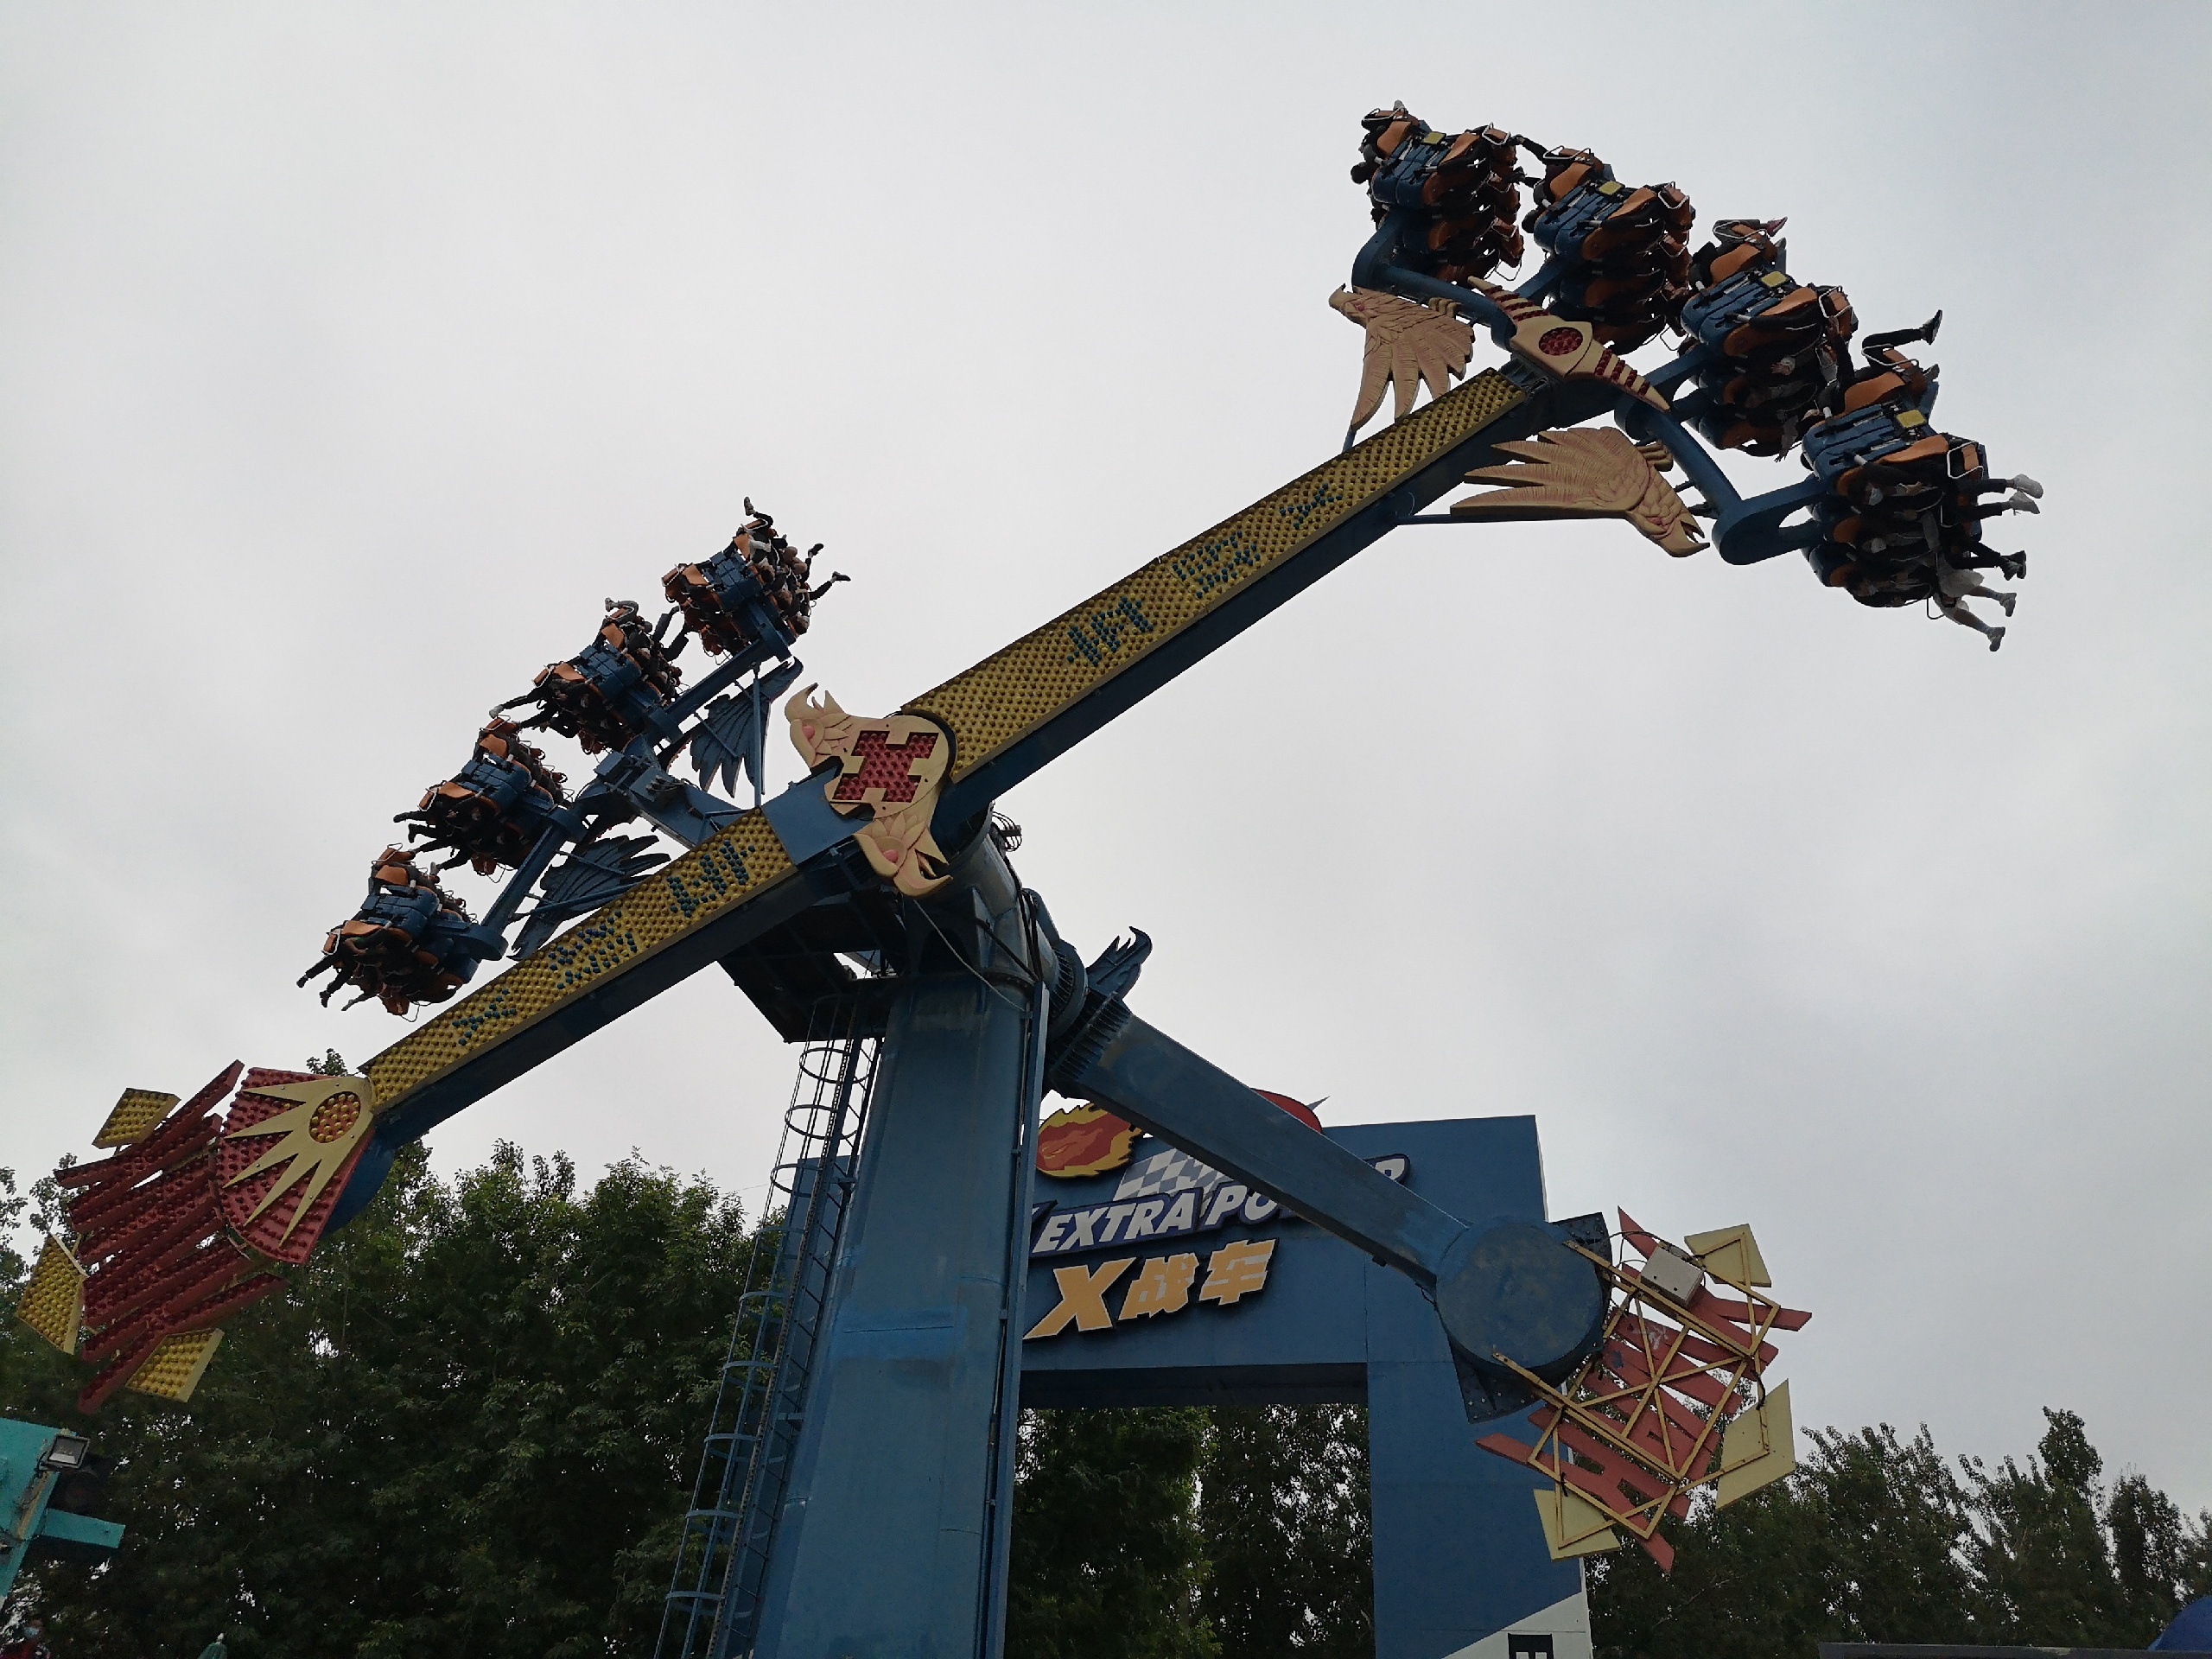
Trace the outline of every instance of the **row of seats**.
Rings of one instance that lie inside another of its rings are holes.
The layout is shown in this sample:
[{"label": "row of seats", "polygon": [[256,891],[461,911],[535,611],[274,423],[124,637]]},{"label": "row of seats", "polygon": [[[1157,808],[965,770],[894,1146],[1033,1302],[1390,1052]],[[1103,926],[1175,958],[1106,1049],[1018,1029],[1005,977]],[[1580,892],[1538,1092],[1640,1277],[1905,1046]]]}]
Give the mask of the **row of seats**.
[{"label": "row of seats", "polygon": [[[472,972],[476,957],[466,936],[474,925],[463,903],[440,886],[439,874],[465,862],[486,877],[519,866],[571,802],[565,779],[523,734],[543,728],[575,739],[587,754],[621,749],[648,732],[674,733],[674,724],[661,715],[680,696],[683,677],[676,662],[694,636],[715,656],[785,651],[808,626],[812,604],[823,590],[807,586],[813,549],[801,555],[747,499],[746,521],[726,548],[705,562],[679,565],[663,580],[672,608],[649,627],[635,601],[609,599],[600,630],[582,652],[540,671],[529,691],[495,708],[462,769],[428,790],[416,808],[394,820],[409,826],[409,848],[387,848],[372,864],[367,895],[354,917],[329,931],[320,959],[298,982],[330,975],[323,1002],[345,986],[358,992],[352,1003],[374,997],[393,1014],[448,1000]],[[532,711],[519,720],[504,716],[526,706]],[[669,626],[680,616],[683,625],[669,639]],[[433,865],[426,855],[449,855]]]},{"label": "row of seats", "polygon": [[[1376,221],[1400,215],[1393,257],[1423,274],[1466,285],[1522,258],[1523,230],[1547,257],[1526,295],[1560,318],[1588,323],[1599,339],[1624,354],[1672,330],[1696,360],[1673,399],[1675,412],[1716,448],[1776,457],[1796,449],[1828,488],[1815,513],[1821,537],[1807,555],[1820,579],[1872,607],[1932,602],[1942,613],[2000,644],[2004,632],[1967,608],[1967,598],[1993,599],[2010,615],[2014,596],[1984,586],[1979,570],[2024,576],[2026,556],[1996,552],[1983,544],[1982,522],[2004,511],[2035,512],[2042,487],[2029,478],[1994,476],[1981,446],[1931,426],[1936,377],[1900,348],[1935,340],[1942,313],[1918,328],[1868,336],[1853,359],[1859,318],[1840,287],[1802,283],[1788,271],[1783,219],[1722,219],[1702,247],[1688,250],[1694,209],[1675,184],[1629,188],[1591,150],[1547,147],[1491,126],[1452,136],[1432,130],[1400,105],[1368,115],[1355,180],[1368,185]],[[1538,158],[1541,177],[1516,170],[1517,150]],[[1515,226],[1521,185],[1533,189],[1531,210]]]}]

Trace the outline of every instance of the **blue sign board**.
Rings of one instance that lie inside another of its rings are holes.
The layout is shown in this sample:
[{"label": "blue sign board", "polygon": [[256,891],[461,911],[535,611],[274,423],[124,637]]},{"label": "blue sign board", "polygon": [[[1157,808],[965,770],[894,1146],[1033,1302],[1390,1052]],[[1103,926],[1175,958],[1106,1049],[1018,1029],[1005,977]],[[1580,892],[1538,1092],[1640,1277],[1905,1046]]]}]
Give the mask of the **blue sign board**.
[{"label": "blue sign board", "polygon": [[[1368,1406],[1377,1659],[1590,1659],[1590,1634],[1578,1562],[1551,1560],[1532,1495],[1541,1478],[1478,1447],[1438,1317],[1416,1285],[1155,1139],[1144,1138],[1124,1167],[1079,1179],[1039,1179],[1026,1309],[1021,1403],[1039,1407],[1344,1402]],[[1517,1116],[1345,1126],[1325,1133],[1463,1220],[1545,1219],[1541,1160],[1534,1118]]]}]

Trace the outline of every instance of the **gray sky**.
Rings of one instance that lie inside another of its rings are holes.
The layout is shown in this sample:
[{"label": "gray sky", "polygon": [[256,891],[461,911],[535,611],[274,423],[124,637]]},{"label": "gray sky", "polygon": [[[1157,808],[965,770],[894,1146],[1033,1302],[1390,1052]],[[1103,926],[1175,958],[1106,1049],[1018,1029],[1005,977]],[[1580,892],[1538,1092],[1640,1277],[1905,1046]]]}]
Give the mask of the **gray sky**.
[{"label": "gray sky", "polygon": [[[809,672],[855,712],[884,712],[1330,454],[1356,387],[1360,335],[1325,305],[1367,227],[1351,165],[1361,113],[1395,97],[1450,130],[1489,121],[1599,150],[1631,182],[1680,180],[1701,213],[1789,215],[1793,270],[1847,287],[1869,331],[1946,313],[1941,421],[2050,486],[2041,519],[2000,521],[2032,570],[2001,655],[1962,630],[1823,592],[1794,556],[1749,569],[1664,558],[1622,525],[1402,531],[1004,801],[1030,835],[1018,864],[1080,943],[1139,923],[1159,942],[1135,1001],[1147,1016],[1257,1085],[1328,1100],[1333,1121],[1535,1112],[1557,1214],[1618,1205],[1665,1234],[1751,1220],[1785,1294],[1816,1316],[1786,1357],[1801,1424],[1929,1421],[1948,1451],[2027,1451],[2045,1403],[2079,1408],[2109,1459],[2212,1506],[2212,1445],[2190,1414],[2211,1370],[2206,744],[2212,586],[2202,553],[2208,12],[2198,7],[1497,8],[105,7],[0,6],[0,547],[15,621],[7,649],[4,1161],[31,1173],[85,1142],[123,1085],[190,1091],[232,1058],[283,1065],[334,1044],[357,1063],[401,1034],[373,1006],[340,1016],[294,988],[401,810],[464,760],[482,710],[587,641],[606,594],[649,599],[667,567],[721,546],[749,494],[850,575],[805,642]],[[443,1128],[433,1151],[451,1171],[506,1137],[597,1169],[627,1150],[747,1189],[762,1181],[793,1061],[718,974],[704,974]]]}]

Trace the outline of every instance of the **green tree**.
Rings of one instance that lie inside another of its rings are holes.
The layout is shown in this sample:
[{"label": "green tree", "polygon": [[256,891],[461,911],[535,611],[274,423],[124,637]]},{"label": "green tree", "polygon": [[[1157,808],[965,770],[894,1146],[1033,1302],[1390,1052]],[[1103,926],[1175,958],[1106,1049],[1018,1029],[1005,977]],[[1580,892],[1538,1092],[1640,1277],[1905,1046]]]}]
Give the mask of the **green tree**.
[{"label": "green tree", "polygon": [[1819,1641],[2142,1647],[2205,1582],[2212,1516],[2190,1527],[2171,1500],[2139,1476],[2124,1477],[2106,1500],[2097,1482],[2103,1463],[2075,1413],[2051,1410],[2036,1457],[1989,1469],[1977,1460],[1945,1461],[1925,1427],[1908,1440],[1886,1425],[1847,1434],[1831,1429],[1814,1433],[1803,1466],[1791,1478],[1724,1510],[1701,1498],[1687,1522],[1669,1529],[1678,1551],[1672,1576],[1662,1576],[1641,1550],[1625,1549],[1590,1562],[1591,1599],[1598,1651],[1610,1659],[1757,1659],[1813,1653]]},{"label": "green tree", "polygon": [[[487,1166],[443,1184],[410,1148],[370,1211],[327,1242],[286,1291],[238,1319],[188,1408],[125,1394],[90,1422],[73,1410],[81,1370],[11,1320],[0,1341],[0,1397],[35,1419],[83,1429],[118,1461],[102,1508],[130,1529],[108,1570],[41,1566],[34,1592],[58,1647],[77,1659],[194,1654],[221,1630],[233,1655],[572,1656],[648,1650],[751,1243],[738,1205],[707,1183],[625,1161],[581,1196],[566,1158],[530,1160],[503,1144]],[[10,1251],[0,1265],[19,1283],[22,1259]]]},{"label": "green tree", "polygon": [[1600,1654],[1656,1659],[1709,1656],[1715,1659],[1767,1659],[1780,1654],[1811,1655],[1819,1641],[1924,1642],[1974,1640],[1967,1572],[1958,1553],[1969,1530],[1962,1487],[1924,1429],[1909,1440],[1885,1424],[1852,1434],[1817,1432],[1799,1474],[1725,1509],[1701,1496],[1687,1521],[1669,1529],[1677,1554],[1672,1575],[1662,1575],[1645,1551],[1633,1546],[1591,1560],[1588,1568],[1594,1636]]},{"label": "green tree", "polygon": [[1815,1560],[1821,1607],[1832,1640],[1928,1643],[1973,1640],[1976,1628],[1971,1580],[1960,1551],[1971,1529],[1965,1488],[1937,1451],[1925,1425],[1908,1440],[1885,1424],[1847,1434],[1831,1428],[1814,1433],[1809,1469],[1800,1484],[1808,1489],[1818,1520]]},{"label": "green tree", "polygon": [[1198,1408],[1023,1411],[1012,1543],[1006,1651],[1011,1659],[1212,1659],[1217,1645],[1202,1609],[1204,1554],[1195,1513],[1198,1479],[1208,1440],[1207,1414]]},{"label": "green tree", "polygon": [[1278,1659],[1291,1654],[1352,1659],[1374,1652],[1372,1567],[1366,1414],[1363,1408],[1325,1406],[1223,1408],[1215,1409],[1212,1443],[1205,1465],[1199,1521],[1211,1569],[1204,1599],[1225,1659]]},{"label": "green tree", "polygon": [[16,1243],[30,1198],[19,1192],[14,1169],[0,1166],[0,1291],[4,1291],[11,1305],[31,1266]]},{"label": "green tree", "polygon": [[1974,1575],[1984,1620],[1993,1641],[2012,1643],[2141,1646],[2155,1636],[2164,1619],[2142,1628],[2141,1612],[2130,1607],[2100,1516],[2101,1460],[2076,1413],[2045,1409],[2046,1432],[2024,1468],[2008,1457],[1993,1472],[1978,1459],[1965,1461],[1979,1525],[1965,1552]]},{"label": "green tree", "polygon": [[2126,1620],[2139,1628],[2162,1629],[2190,1599],[2212,1592],[2212,1521],[2194,1534],[2175,1503],[2139,1473],[2130,1472],[2117,1482],[2105,1512]]},{"label": "green tree", "polygon": [[1009,1654],[1014,1659],[1102,1659],[1217,1652],[1224,1659],[1276,1659],[1296,1654],[1357,1659],[1374,1651],[1365,1412],[1357,1408],[1322,1406],[1025,1413],[1009,1599]]}]

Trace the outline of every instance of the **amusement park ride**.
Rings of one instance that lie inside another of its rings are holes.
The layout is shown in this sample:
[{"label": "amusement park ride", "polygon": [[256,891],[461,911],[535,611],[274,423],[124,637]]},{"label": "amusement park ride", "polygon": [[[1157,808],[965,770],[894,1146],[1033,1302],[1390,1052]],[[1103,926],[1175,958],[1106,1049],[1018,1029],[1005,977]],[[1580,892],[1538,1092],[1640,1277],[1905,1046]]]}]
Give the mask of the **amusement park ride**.
[{"label": "amusement park ride", "polygon": [[[750,1295],[711,1431],[660,1645],[664,1655],[982,1655],[1000,1652],[1039,1103],[1047,1089],[1152,1134],[1408,1278],[1434,1306],[1480,1443],[1549,1477],[1541,1522],[1558,1558],[1637,1539],[1666,1560],[1659,1522],[1707,1484],[1726,1503],[1791,1468],[1786,1389],[1766,1389],[1772,1335],[1806,1319],[1775,1300],[1748,1228],[1662,1241],[1623,1216],[1539,1223],[1447,1213],[1150,1025],[1128,1002],[1150,944],[1141,933],[1086,962],[1011,867],[1020,833],[993,806],[1020,782],[1400,524],[1620,517],[1666,551],[1740,564],[1802,550],[1821,582],[1877,607],[1925,602],[1998,645],[2005,632],[1967,609],[1986,569],[2022,576],[2025,556],[1987,550],[1982,521],[2041,495],[2032,480],[1997,478],[1981,446],[1932,425],[1937,376],[1904,352],[1938,324],[1864,340],[1844,292],[1791,276],[1778,220],[1721,219],[1693,252],[1691,203],[1673,184],[1631,188],[1589,151],[1548,148],[1498,129],[1433,132],[1400,106],[1368,116],[1359,165],[1376,226],[1332,304],[1366,330],[1366,368],[1343,453],[884,717],[854,716],[807,687],[783,711],[810,776],[765,798],[763,735],[826,582],[765,513],[753,512],[726,550],[665,576],[666,615],[614,600],[589,645],[493,712],[462,768],[427,792],[308,974],[395,1013],[449,1002],[350,1077],[230,1065],[193,1098],[130,1090],[94,1140],[112,1156],[67,1169],[75,1249],[50,1242],[22,1314],[92,1367],[87,1410],[124,1389],[186,1399],[232,1319],[371,1201],[404,1143],[690,974],[715,964],[804,1056],[778,1177],[781,1249]],[[1803,460],[1802,482],[1745,499],[1705,446]],[[480,919],[440,885],[442,870],[512,873]],[[575,790],[531,739],[549,728],[600,759]],[[1639,372],[1626,357],[1669,331],[1682,343],[1665,365]],[[1544,257],[1512,289],[1490,279],[1522,259],[1524,228]],[[717,664],[687,688],[679,662],[692,642]],[[1505,361],[1465,378],[1478,329]],[[484,962],[512,957],[506,970],[458,998]],[[1389,390],[1395,420],[1357,442]],[[1430,513],[1462,481],[1497,486]],[[1703,499],[1687,504],[1664,474],[1678,467]]]}]

